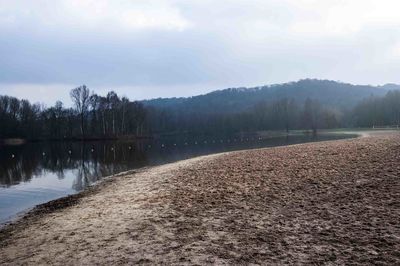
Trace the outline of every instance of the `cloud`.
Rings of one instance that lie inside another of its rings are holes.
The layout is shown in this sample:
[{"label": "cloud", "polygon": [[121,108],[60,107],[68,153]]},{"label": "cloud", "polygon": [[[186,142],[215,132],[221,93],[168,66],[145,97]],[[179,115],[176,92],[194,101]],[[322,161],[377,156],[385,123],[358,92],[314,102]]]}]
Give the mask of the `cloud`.
[{"label": "cloud", "polygon": [[399,1],[389,0],[378,1],[374,0],[330,1],[307,1],[301,0],[296,2],[296,7],[299,9],[300,13],[304,13],[308,10],[312,10],[311,15],[306,18],[298,20],[291,25],[291,29],[296,32],[314,34],[331,35],[350,34],[358,32],[370,27],[383,27],[400,25],[400,19],[396,10],[400,9],[400,5]]},{"label": "cloud", "polygon": [[86,31],[99,30],[124,30],[122,31],[153,29],[178,30],[183,30],[189,27],[190,23],[181,15],[179,10],[167,1],[141,0],[137,1],[121,0],[114,1],[104,0],[60,0],[56,1],[48,0],[41,0],[31,1],[15,0],[11,1],[5,0],[0,1],[1,9],[0,7],[1,26],[5,28],[22,28],[29,26],[44,28],[48,30],[55,29],[62,29]]},{"label": "cloud", "polygon": [[[0,0],[0,83],[16,87],[20,85],[43,86],[50,90],[53,84],[87,84],[95,90],[116,89],[135,97],[191,95],[216,88],[257,85],[295,80],[308,77],[325,78],[363,84],[376,84],[390,82],[400,82],[400,76],[396,73],[400,66],[399,46],[400,40],[400,17],[396,14],[400,7],[400,2],[392,0],[233,0],[135,0],[58,0],[15,1]],[[61,98],[61,88],[55,86]]]}]

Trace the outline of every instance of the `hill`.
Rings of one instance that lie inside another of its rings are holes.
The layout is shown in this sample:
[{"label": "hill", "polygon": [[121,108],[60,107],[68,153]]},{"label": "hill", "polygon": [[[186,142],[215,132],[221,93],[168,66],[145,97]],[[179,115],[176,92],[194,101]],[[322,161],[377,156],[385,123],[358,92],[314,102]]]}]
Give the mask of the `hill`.
[{"label": "hill", "polygon": [[176,111],[185,110],[185,112],[208,113],[229,113],[243,111],[251,107],[260,102],[270,102],[285,98],[292,98],[299,102],[303,102],[308,98],[317,100],[325,106],[338,108],[341,109],[354,107],[359,101],[372,95],[377,96],[383,96],[388,90],[400,89],[400,85],[392,84],[387,84],[382,86],[356,85],[327,80],[307,79],[294,82],[249,88],[231,88],[215,91],[202,95],[185,98],[161,98],[142,101],[144,105],[160,109],[175,109]]}]

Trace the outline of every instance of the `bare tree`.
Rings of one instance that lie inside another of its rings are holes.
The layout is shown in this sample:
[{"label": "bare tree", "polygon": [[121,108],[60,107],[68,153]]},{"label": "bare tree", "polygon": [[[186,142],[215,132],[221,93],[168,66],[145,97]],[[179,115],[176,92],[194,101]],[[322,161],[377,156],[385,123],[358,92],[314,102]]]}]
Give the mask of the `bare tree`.
[{"label": "bare tree", "polygon": [[124,134],[125,132],[126,127],[125,126],[125,122],[126,118],[127,108],[129,104],[129,99],[126,97],[122,97],[121,102],[121,111],[122,115],[121,122],[121,134]]},{"label": "bare tree", "polygon": [[312,129],[314,136],[317,132],[317,131],[320,121],[320,119],[322,108],[320,104],[317,100],[313,100],[309,98],[307,98],[304,104],[303,117],[305,125],[306,125],[311,129]]},{"label": "bare tree", "polygon": [[91,127],[91,131],[92,135],[96,135],[97,133],[97,129],[99,126],[99,111],[100,99],[101,97],[96,94],[93,91],[91,97],[90,95],[89,103],[91,110],[91,124],[90,122]]},{"label": "bare tree", "polygon": [[89,95],[90,93],[88,88],[84,85],[81,86],[74,89],[70,91],[70,96],[75,105],[77,111],[80,117],[81,125],[81,132],[83,139],[85,136],[85,128],[84,130],[85,117],[88,111],[88,108],[90,103],[89,99],[90,99]]},{"label": "bare tree", "polygon": [[107,94],[107,98],[111,112],[112,126],[112,133],[115,137],[116,133],[116,125],[115,127],[116,119],[116,114],[117,110],[120,100],[117,94],[113,91],[112,91]]}]

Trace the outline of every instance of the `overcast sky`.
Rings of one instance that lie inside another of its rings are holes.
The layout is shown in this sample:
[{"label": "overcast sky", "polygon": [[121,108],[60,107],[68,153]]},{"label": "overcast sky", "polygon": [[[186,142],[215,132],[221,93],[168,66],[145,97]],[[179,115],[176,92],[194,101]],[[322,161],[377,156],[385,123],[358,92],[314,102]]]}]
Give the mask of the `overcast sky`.
[{"label": "overcast sky", "polygon": [[0,0],[0,94],[7,94],[52,105],[58,99],[69,102],[69,89],[84,84],[101,95],[111,89],[132,99],[194,95],[228,87],[251,86],[291,81],[306,78],[322,78],[362,84],[400,83],[400,1],[394,0],[156,0]]}]

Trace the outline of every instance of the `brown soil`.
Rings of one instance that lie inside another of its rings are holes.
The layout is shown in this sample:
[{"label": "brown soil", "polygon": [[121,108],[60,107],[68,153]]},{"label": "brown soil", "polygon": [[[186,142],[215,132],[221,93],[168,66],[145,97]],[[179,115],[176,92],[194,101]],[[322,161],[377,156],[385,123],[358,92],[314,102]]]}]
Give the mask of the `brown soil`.
[{"label": "brown soil", "polygon": [[38,209],[20,221],[2,231],[0,243],[0,264],[55,264],[64,265],[87,264],[135,264],[139,263],[156,264],[250,264],[349,264],[360,265],[373,264],[400,265],[400,134],[384,134],[350,140],[334,141],[237,152],[202,157],[142,170],[136,173],[117,176],[78,196],[65,199]]}]

